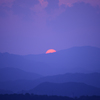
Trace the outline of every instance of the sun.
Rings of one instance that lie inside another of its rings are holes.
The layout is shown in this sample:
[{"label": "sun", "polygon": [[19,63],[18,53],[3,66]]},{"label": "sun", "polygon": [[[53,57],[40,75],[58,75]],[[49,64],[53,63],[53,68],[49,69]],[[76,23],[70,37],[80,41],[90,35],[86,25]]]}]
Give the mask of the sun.
[{"label": "sun", "polygon": [[53,49],[50,49],[46,51],[46,54],[51,53],[53,53],[57,51]]}]

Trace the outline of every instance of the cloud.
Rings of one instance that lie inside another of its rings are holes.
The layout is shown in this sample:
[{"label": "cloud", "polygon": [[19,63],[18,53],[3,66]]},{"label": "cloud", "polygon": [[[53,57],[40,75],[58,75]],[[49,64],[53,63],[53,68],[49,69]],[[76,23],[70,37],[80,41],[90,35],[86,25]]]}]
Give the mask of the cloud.
[{"label": "cloud", "polygon": [[88,3],[93,6],[99,6],[100,8],[100,0],[59,0],[59,6],[64,5],[69,6],[69,7],[73,6],[74,3],[81,2]]},{"label": "cloud", "polygon": [[40,2],[38,4],[34,5],[35,6],[30,8],[30,9],[36,12],[41,12],[48,6],[48,2],[43,0],[37,0]]},{"label": "cloud", "polygon": [[11,8],[13,4],[13,2],[16,0],[0,0],[0,5],[4,7],[10,7]]},{"label": "cloud", "polygon": [[39,0],[40,3],[43,8],[47,7],[48,3],[48,2],[43,0]]},{"label": "cloud", "polygon": [[[75,6],[71,9],[65,10],[68,8],[66,8],[68,5],[69,7],[73,6],[73,4],[78,2],[91,3],[91,5],[95,6],[99,5],[99,0],[98,3],[93,0],[66,0],[14,0],[0,0],[0,5],[2,9],[0,9],[0,25],[1,29],[0,30],[0,45],[1,49],[0,51],[8,51],[12,53],[16,53],[23,54],[32,53],[34,52],[35,54],[42,53],[40,50],[44,50],[43,53],[47,48],[53,48],[57,47],[60,51],[60,48],[66,49],[68,47],[85,44],[96,45],[100,47],[99,40],[99,32],[100,34],[99,22],[100,14],[96,15],[96,11],[100,9],[94,9],[94,7],[90,7],[89,5],[85,5],[81,7],[81,3],[79,7],[79,9],[74,9],[77,5]],[[61,5],[65,5],[67,6],[65,7]],[[83,7],[87,7],[85,8],[83,10]],[[3,16],[5,13],[5,17]],[[12,8],[7,8],[10,7]]]},{"label": "cloud", "polygon": [[[39,2],[32,7],[30,8],[32,15],[30,16],[32,16],[34,21],[35,27],[39,27],[37,28],[42,29],[46,27],[46,20],[48,19],[48,15],[45,9],[48,5],[48,2],[45,0],[38,0]],[[35,13],[34,14],[34,12],[35,12]]]},{"label": "cloud", "polygon": [[60,8],[54,9],[52,10],[50,16],[49,14],[49,19],[52,20],[56,18],[58,16],[64,12],[65,12],[66,9],[64,8],[58,7]]}]

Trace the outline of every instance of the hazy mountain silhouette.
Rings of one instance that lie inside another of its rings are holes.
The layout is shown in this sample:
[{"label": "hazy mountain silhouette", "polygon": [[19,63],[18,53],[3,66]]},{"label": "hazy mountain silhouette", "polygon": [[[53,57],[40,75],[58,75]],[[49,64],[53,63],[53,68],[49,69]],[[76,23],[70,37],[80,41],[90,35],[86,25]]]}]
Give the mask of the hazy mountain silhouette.
[{"label": "hazy mountain silhouette", "polygon": [[63,83],[53,83],[46,82],[42,83],[33,89],[28,92],[31,93],[32,93],[40,95],[51,95],[66,96],[77,96],[78,97],[84,95],[90,95],[88,96],[95,95],[100,95],[100,88],[98,88],[84,84],[85,83],[77,83],[73,82]]},{"label": "hazy mountain silhouette", "polygon": [[61,74],[52,76],[48,76],[40,78],[35,80],[34,83],[38,82],[37,83],[39,84],[43,82],[53,82],[57,83],[72,82],[80,82],[90,85],[100,88],[100,73],[90,73],[86,74],[82,73],[67,73],[65,74]]},{"label": "hazy mountain silhouette", "polygon": [[43,77],[41,75],[29,72],[26,72],[20,69],[16,68],[10,68],[6,67],[8,68],[1,68],[0,71],[0,81],[7,81],[12,80],[10,81],[19,80],[34,80],[38,78]]},{"label": "hazy mountain silhouette", "polygon": [[100,72],[100,48],[92,47],[88,46],[85,46],[81,47],[75,47],[68,49],[59,51],[55,53],[49,54],[33,55],[29,55],[25,56],[27,59],[36,61],[46,63],[51,67],[51,70],[48,72],[52,75],[53,74],[68,73],[72,73],[73,71],[73,73],[77,72],[81,73],[96,72]]},{"label": "hazy mountain silhouette", "polygon": [[29,90],[36,87],[38,85],[44,82],[60,83],[71,82],[79,82],[84,83],[88,85],[94,86],[100,88],[100,73],[91,73],[87,74],[77,73],[71,74],[73,73],[68,73],[66,74],[51,76],[42,77],[38,79],[34,80],[18,80],[12,81],[0,82],[0,89],[7,90],[5,89],[10,90],[14,92],[18,92],[24,90]]},{"label": "hazy mountain silhouette", "polygon": [[23,57],[25,56],[12,54],[6,53],[0,53],[0,68],[10,67],[14,68],[18,68],[24,70],[25,71],[29,71],[35,73],[36,73],[36,70],[34,69],[38,69],[38,71],[41,71],[39,70],[44,71],[44,67],[46,69],[47,68],[47,64],[45,64],[41,62],[37,62],[32,60],[29,60],[27,59]]},{"label": "hazy mountain silhouette", "polygon": [[[31,89],[34,88],[40,84],[44,82],[60,83],[71,82],[81,82],[92,86],[99,87],[100,89],[100,73],[98,73],[96,72],[100,72],[100,48],[86,46],[84,47],[75,47],[65,50],[59,51],[55,53],[49,54],[30,55],[21,56],[23,55],[17,55],[6,53],[0,53],[0,89],[5,90],[9,90],[15,92],[16,92],[24,90],[26,91]],[[53,75],[51,76],[41,77],[39,74],[45,75]],[[85,73],[88,72],[88,74],[83,74],[81,73]],[[60,74],[62,73],[68,73],[66,74]],[[34,74],[36,73],[40,73],[38,74]],[[31,72],[26,72],[29,71]],[[95,71],[96,73],[94,73]],[[58,74],[60,75],[57,75]]]},{"label": "hazy mountain silhouette", "polygon": [[93,47],[87,46],[83,46],[85,47],[75,47],[65,50],[59,51],[55,53],[49,54],[30,55],[23,56],[19,55],[10,54],[6,53],[0,53],[0,67],[12,67],[19,68],[24,70],[34,72],[43,75],[54,75],[68,73],[74,73],[78,72],[78,73],[95,72],[100,72],[100,48]]}]

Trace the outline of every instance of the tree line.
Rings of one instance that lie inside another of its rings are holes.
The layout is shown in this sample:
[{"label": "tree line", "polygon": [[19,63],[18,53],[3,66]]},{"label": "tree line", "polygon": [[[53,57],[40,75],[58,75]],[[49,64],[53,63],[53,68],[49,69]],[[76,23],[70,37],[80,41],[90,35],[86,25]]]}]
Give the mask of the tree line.
[{"label": "tree line", "polygon": [[25,94],[0,94],[0,100],[100,100],[100,96],[82,96],[78,98],[76,97],[70,98],[72,97],[62,96],[58,96],[54,95],[50,96],[44,95],[36,95],[27,93]]}]

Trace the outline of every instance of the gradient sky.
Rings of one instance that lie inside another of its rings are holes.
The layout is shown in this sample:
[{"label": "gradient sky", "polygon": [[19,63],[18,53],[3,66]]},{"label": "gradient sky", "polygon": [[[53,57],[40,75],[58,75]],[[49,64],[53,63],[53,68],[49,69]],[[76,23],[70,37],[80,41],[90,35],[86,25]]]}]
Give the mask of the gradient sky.
[{"label": "gradient sky", "polygon": [[100,0],[0,0],[0,52],[7,52],[15,54],[19,54],[23,55],[30,54],[40,54],[44,53],[49,49],[54,49],[58,51],[61,50],[69,48],[75,46],[92,46],[99,47],[100,49]]}]

